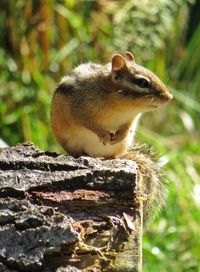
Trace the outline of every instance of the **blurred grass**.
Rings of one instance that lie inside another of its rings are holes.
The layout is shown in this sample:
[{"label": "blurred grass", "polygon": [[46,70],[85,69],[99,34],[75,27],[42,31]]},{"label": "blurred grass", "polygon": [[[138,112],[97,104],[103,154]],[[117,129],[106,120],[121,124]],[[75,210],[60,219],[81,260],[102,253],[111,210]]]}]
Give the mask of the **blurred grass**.
[{"label": "blurred grass", "polygon": [[[11,145],[25,141],[32,141],[42,148],[50,150],[61,151],[54,139],[49,124],[49,117],[51,97],[57,83],[63,75],[77,64],[88,60],[99,62],[109,61],[112,52],[129,50],[134,52],[136,60],[159,75],[172,91],[174,98],[173,102],[157,112],[148,113],[143,116],[136,137],[137,141],[150,143],[160,153],[161,159],[168,162],[166,166],[167,174],[170,184],[170,191],[167,206],[156,220],[149,228],[144,237],[144,271],[149,272],[158,271],[165,272],[200,271],[200,218],[199,214],[200,202],[200,97],[200,25],[195,16],[191,33],[188,21],[192,2],[184,0],[168,1],[155,0],[151,1],[140,0],[134,1],[112,1],[100,0],[96,1],[54,0],[11,1],[1,0],[0,5],[0,87],[0,137]],[[194,10],[200,8],[197,1]]]}]

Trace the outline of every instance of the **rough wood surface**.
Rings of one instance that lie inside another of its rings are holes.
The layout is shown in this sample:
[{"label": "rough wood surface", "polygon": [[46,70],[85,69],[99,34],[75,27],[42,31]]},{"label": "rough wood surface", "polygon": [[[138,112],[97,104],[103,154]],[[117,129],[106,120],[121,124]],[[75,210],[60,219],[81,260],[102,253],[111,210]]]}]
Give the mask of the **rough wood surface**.
[{"label": "rough wood surface", "polygon": [[87,157],[74,158],[70,156],[60,155],[40,150],[31,144],[20,144],[15,147],[0,149],[0,271],[55,271],[59,272],[66,271],[115,271],[126,272],[141,271],[142,204],[140,198],[140,189],[136,173],[136,165],[133,161],[125,160],[112,160],[104,161]]}]

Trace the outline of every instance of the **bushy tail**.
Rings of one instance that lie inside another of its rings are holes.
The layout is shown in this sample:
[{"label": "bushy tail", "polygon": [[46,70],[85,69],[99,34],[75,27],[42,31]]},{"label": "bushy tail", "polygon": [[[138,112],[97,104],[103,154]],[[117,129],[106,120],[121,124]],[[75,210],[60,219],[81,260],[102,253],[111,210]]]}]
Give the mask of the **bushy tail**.
[{"label": "bushy tail", "polygon": [[142,193],[141,198],[142,196],[143,202],[143,210],[144,222],[151,220],[163,206],[166,200],[168,189],[168,183],[164,171],[160,166],[158,157],[153,149],[149,146],[145,144],[139,145],[136,144],[125,154],[120,158],[125,159],[134,160],[137,164],[138,171],[139,181],[142,187],[141,189]]}]

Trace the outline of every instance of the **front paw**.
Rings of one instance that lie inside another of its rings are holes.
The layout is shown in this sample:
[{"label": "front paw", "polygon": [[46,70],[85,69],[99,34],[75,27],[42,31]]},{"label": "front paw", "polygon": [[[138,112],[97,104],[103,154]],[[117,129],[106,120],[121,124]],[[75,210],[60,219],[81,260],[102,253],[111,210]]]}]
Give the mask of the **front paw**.
[{"label": "front paw", "polygon": [[112,145],[120,142],[124,140],[126,137],[128,133],[128,131],[127,126],[123,126],[114,134],[115,133],[110,133],[111,137],[110,144],[112,144]]},{"label": "front paw", "polygon": [[122,139],[121,135],[120,134],[118,130],[114,135],[114,133],[110,133],[110,138],[111,136],[110,143],[111,145],[115,144],[121,141]]},{"label": "front paw", "polygon": [[104,144],[104,145],[112,143],[111,142],[111,133],[110,135],[109,131],[100,131],[102,132],[98,134],[98,135],[100,142]]}]

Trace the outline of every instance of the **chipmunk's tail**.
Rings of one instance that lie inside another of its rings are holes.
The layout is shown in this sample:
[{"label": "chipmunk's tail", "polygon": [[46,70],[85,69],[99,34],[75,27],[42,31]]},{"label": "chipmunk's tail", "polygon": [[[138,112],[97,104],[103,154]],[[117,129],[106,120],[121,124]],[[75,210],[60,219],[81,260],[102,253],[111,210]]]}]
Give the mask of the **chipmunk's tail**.
[{"label": "chipmunk's tail", "polygon": [[143,210],[144,222],[151,220],[164,205],[167,197],[168,187],[168,183],[165,174],[164,170],[162,169],[160,165],[158,156],[152,148],[146,144],[138,145],[133,146],[128,152],[121,157],[123,159],[129,159],[135,161],[137,164],[138,171],[139,181],[141,185],[141,190],[142,194],[141,196],[143,200]]}]

